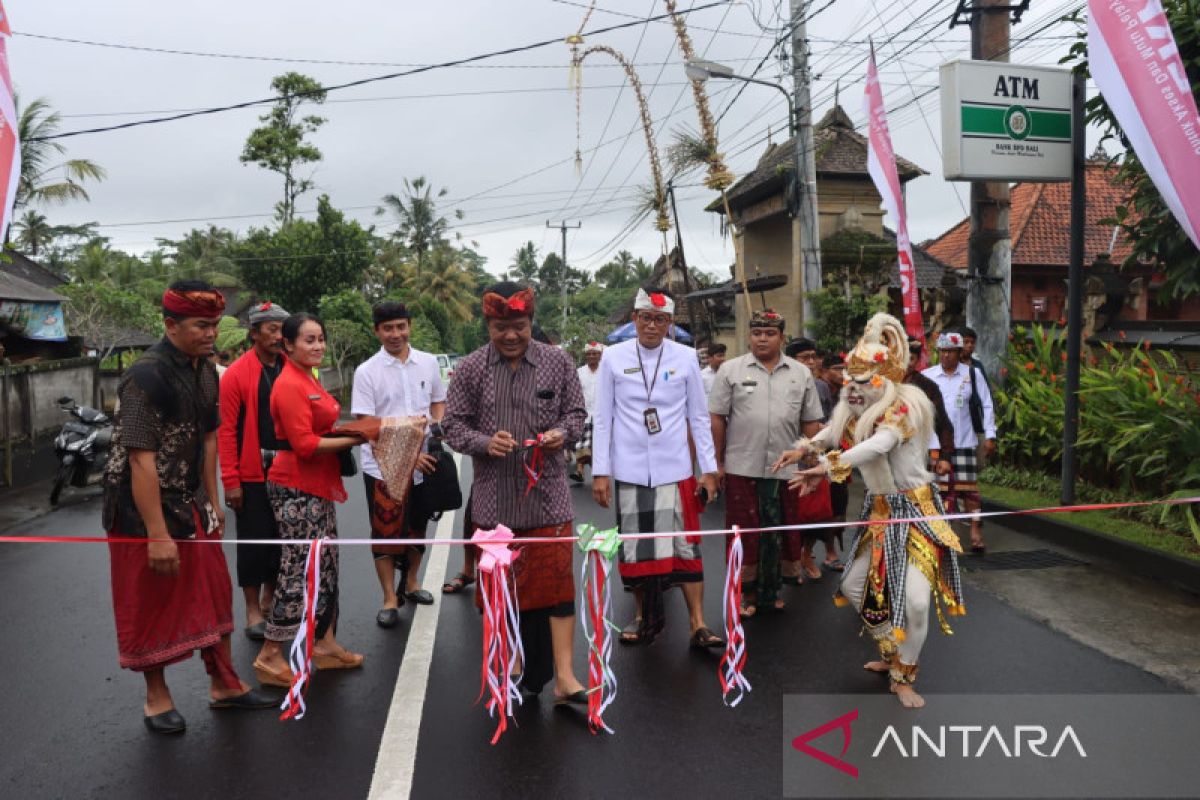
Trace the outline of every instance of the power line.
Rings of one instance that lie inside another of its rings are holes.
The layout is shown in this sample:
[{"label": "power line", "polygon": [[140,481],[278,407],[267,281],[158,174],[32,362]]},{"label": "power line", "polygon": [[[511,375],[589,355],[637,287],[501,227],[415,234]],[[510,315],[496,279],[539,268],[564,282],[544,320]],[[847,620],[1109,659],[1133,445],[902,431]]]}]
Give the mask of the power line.
[{"label": "power line", "polygon": [[[555,38],[411,69],[357,80],[321,88],[319,92],[325,93],[461,65],[532,50],[561,43],[561,39]],[[272,104],[286,98],[303,98],[318,92],[307,91],[198,110],[145,120],[140,120],[109,126],[65,132],[35,139],[34,141],[44,141],[150,125],[260,105]],[[669,13],[589,31],[587,35],[592,36],[648,23],[671,16]],[[680,13],[688,14],[729,4],[730,0],[716,0]]]}]

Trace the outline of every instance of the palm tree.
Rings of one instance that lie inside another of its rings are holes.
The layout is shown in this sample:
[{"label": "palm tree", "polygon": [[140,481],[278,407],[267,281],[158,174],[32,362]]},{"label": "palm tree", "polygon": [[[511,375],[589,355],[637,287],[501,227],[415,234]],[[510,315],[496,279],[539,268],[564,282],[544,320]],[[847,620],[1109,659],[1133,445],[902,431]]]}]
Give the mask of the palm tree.
[{"label": "palm tree", "polygon": [[184,238],[179,240],[158,239],[159,245],[174,250],[171,279],[203,279],[218,287],[238,287],[242,285],[239,276],[240,270],[230,254],[238,243],[236,232],[209,224],[208,229],[194,229],[188,232]]},{"label": "palm tree", "polygon": [[[446,241],[446,235],[450,228],[449,219],[438,214],[437,199],[443,197],[449,192],[445,186],[434,194],[425,177],[421,176],[411,180],[404,179],[404,197],[391,193],[382,198],[383,205],[376,209],[376,214],[381,215],[391,211],[397,217],[398,227],[395,236],[406,244],[414,257],[417,274],[420,275],[426,260],[432,250]],[[457,209],[454,213],[455,219],[463,219],[463,212]]]},{"label": "palm tree", "polygon": [[465,322],[473,318],[474,296],[474,281],[472,275],[461,266],[457,251],[447,246],[440,246],[431,251],[427,264],[427,270],[423,275],[413,274],[408,275],[408,289],[422,297],[429,297],[440,302],[455,322]]},{"label": "palm tree", "polygon": [[66,148],[58,142],[47,138],[57,133],[61,123],[61,114],[52,110],[46,98],[37,98],[22,110],[19,97],[14,97],[18,112],[18,133],[21,151],[21,169],[13,207],[19,208],[36,203],[64,203],[74,200],[90,200],[83,183],[88,180],[104,180],[106,171],[94,162],[86,159],[69,159],[56,163],[58,157],[66,154]]},{"label": "palm tree", "polygon": [[605,264],[597,270],[595,278],[607,288],[623,288],[629,286],[633,282],[634,264],[634,256],[628,251],[623,249],[616,254],[613,259]]},{"label": "palm tree", "polygon": [[28,210],[14,225],[18,232],[16,238],[17,245],[31,255],[36,257],[40,250],[52,242],[57,233],[55,226],[50,225],[45,216],[33,210]]},{"label": "palm tree", "polygon": [[516,281],[531,285],[535,282],[539,268],[536,245],[531,241],[529,241],[517,250],[508,271],[514,277]]}]

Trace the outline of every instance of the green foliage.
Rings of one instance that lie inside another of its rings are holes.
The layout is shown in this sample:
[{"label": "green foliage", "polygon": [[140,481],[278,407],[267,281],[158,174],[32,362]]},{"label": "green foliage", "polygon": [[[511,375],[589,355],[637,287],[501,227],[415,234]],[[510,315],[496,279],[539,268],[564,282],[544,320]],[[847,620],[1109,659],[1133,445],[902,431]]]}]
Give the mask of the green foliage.
[{"label": "green foliage", "polygon": [[313,187],[311,178],[297,176],[296,171],[300,166],[321,160],[322,154],[316,146],[305,140],[305,136],[318,130],[327,120],[316,115],[300,116],[300,107],[306,102],[320,104],[325,102],[326,92],[318,81],[293,71],[274,77],[270,87],[280,96],[269,113],[259,117],[263,125],[253,130],[246,141],[240,160],[244,163],[253,163],[263,168],[281,175],[284,179],[284,199],[275,207],[283,225],[290,224],[294,218],[296,198]]},{"label": "green foliage", "polygon": [[[1101,224],[1119,225],[1123,233],[1134,244],[1126,265],[1149,262],[1165,275],[1162,296],[1186,297],[1200,292],[1200,252],[1175,220],[1117,122],[1115,115],[1103,97],[1098,94],[1086,103],[1087,122],[1103,129],[1102,141],[1117,138],[1126,151],[1117,170],[1117,178],[1131,190],[1129,203],[1117,207],[1115,219],[1101,220]],[[1162,4],[1173,32],[1180,56],[1192,87],[1192,94],[1200,103],[1200,9],[1194,0],[1163,0]],[[1083,28],[1083,11],[1079,11],[1067,18],[1081,26],[1078,38],[1062,61],[1090,76],[1086,34]]]},{"label": "green foliage", "polygon": [[131,331],[159,335],[162,330],[161,310],[135,293],[100,282],[91,284],[70,284],[58,287],[57,291],[67,298],[64,304],[64,315],[70,334],[83,337],[86,344],[96,348],[101,359],[107,358],[125,335]]},{"label": "green foliage", "polygon": [[325,319],[327,350],[326,355],[327,361],[338,371],[343,388],[348,385],[353,367],[370,357],[377,347],[377,341],[370,329],[357,320],[343,318]]},{"label": "green foliage", "polygon": [[867,294],[853,288],[847,293],[839,289],[823,289],[810,294],[816,320],[813,329],[818,348],[834,352],[845,351],[861,333],[867,322],[874,314],[887,309],[888,297],[882,294]]},{"label": "green foliage", "polygon": [[322,320],[327,322],[340,319],[350,321],[369,331],[373,329],[373,320],[371,306],[363,295],[355,289],[345,289],[339,292],[322,296],[318,303],[318,314]]},{"label": "green foliage", "polygon": [[66,154],[66,147],[58,141],[50,138],[57,133],[61,124],[61,115],[53,110],[45,98],[38,98],[23,107],[18,94],[14,99],[18,115],[17,133],[20,147],[21,165],[14,202],[14,210],[38,203],[62,204],[74,200],[90,200],[84,185],[86,181],[100,181],[106,177],[105,169],[88,159],[68,159],[58,162],[58,157]]},{"label": "green foliage", "polygon": [[[437,207],[437,199],[443,197],[449,192],[444,186],[435,194],[424,176],[410,180],[404,179],[404,195],[388,194],[382,198],[383,205],[375,210],[381,215],[391,211],[397,220],[396,240],[403,242],[413,256],[417,275],[420,276],[432,251],[447,243],[446,237],[450,229],[450,221],[440,214]],[[454,219],[463,219],[463,212],[457,209],[454,213]]]},{"label": "green foliage", "polygon": [[318,200],[318,216],[316,221],[298,220],[277,230],[253,229],[233,251],[239,260],[244,284],[261,298],[269,299],[294,312],[316,308],[321,296],[361,285],[372,261],[374,242],[370,231],[364,229],[355,221],[347,221],[341,212],[333,208],[326,195]]},{"label": "green foliage", "polygon": [[[1101,357],[1092,357],[1080,370],[1080,412],[1077,454],[1081,477],[1095,488],[1111,491],[1114,497],[1147,496],[1193,496],[1200,492],[1200,462],[1195,457],[1200,451],[1200,388],[1182,369],[1171,352],[1159,351],[1151,355],[1143,346],[1118,349],[1108,343]],[[995,391],[1001,457],[1007,466],[1024,468],[1054,475],[1060,470],[1065,371],[1065,342],[1061,330],[1037,327],[1031,331],[1016,327],[1001,374],[1006,384]],[[1195,522],[1178,507],[1155,508],[1161,524],[1168,520]]]}]

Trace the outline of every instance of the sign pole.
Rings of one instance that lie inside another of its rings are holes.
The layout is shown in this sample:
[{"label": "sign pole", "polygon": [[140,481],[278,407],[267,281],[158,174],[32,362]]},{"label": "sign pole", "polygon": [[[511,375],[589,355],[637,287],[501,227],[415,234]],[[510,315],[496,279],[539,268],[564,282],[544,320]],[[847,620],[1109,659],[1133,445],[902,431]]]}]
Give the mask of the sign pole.
[{"label": "sign pole", "polygon": [[1086,203],[1085,113],[1086,87],[1084,73],[1077,71],[1073,73],[1072,94],[1072,162],[1070,243],[1068,279],[1068,319],[1066,339],[1067,355],[1064,406],[1062,466],[1060,502],[1064,505],[1073,505],[1076,499],[1077,458],[1076,445],[1078,431],[1079,397],[1082,339],[1083,258]]}]

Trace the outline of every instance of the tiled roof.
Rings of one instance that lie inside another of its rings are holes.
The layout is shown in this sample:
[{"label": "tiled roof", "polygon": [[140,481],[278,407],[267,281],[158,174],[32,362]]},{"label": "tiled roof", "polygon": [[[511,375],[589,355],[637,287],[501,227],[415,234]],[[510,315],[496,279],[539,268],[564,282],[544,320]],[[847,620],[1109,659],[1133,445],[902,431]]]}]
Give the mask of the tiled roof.
[{"label": "tiled roof", "polygon": [[[853,123],[841,107],[835,104],[813,128],[817,178],[857,176],[867,179],[867,138],[855,131]],[[770,145],[760,158],[754,170],[740,179],[727,191],[731,207],[737,207],[783,190],[786,175],[794,163],[795,137],[778,144]],[[912,162],[897,156],[896,161],[900,179],[903,182],[927,173]],[[719,199],[709,206],[707,210],[723,212],[723,205]]]},{"label": "tiled roof", "polygon": [[[923,247],[912,245],[917,285],[920,289],[942,288],[943,282],[948,273],[957,281],[953,268],[929,254]],[[889,287],[897,289],[901,288],[899,272],[899,264],[898,260],[892,263]],[[894,245],[896,241],[896,236],[895,232],[885,227],[883,231],[885,240]]]},{"label": "tiled roof", "polygon": [[[1018,183],[1012,187],[1010,195],[1010,231],[1013,248],[1012,262],[1014,266],[1067,266],[1069,262],[1070,218],[1070,182],[1052,183]],[[1101,219],[1114,216],[1115,207],[1127,201],[1129,190],[1116,181],[1116,167],[1102,160],[1094,160],[1087,163],[1087,201],[1084,264],[1091,264],[1099,253],[1111,252],[1113,261],[1120,264],[1131,253],[1131,244],[1119,235],[1113,245],[1113,227],[1099,224]],[[930,254],[958,269],[965,270],[968,265],[969,219],[965,219],[924,247]]]}]

